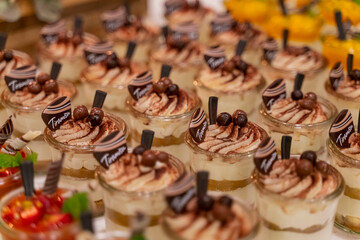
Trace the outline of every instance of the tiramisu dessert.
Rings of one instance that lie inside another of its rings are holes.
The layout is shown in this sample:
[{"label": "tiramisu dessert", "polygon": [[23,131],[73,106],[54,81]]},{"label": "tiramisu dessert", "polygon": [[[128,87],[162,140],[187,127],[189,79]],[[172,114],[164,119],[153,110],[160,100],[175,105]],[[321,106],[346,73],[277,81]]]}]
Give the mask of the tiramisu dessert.
[{"label": "tiramisu dessert", "polygon": [[189,174],[184,175],[180,180],[166,190],[166,197],[169,207],[164,214],[163,227],[167,235],[169,240],[196,240],[200,239],[217,240],[221,239],[232,240],[236,240],[255,239],[259,228],[259,219],[257,213],[246,205],[241,202],[226,196],[210,196],[207,192],[208,178],[209,172],[201,171],[196,174],[197,180],[196,189],[194,185],[193,177]]},{"label": "tiramisu dessert", "polygon": [[114,51],[120,56],[124,56],[127,50],[128,42],[133,41],[137,43],[137,47],[135,50],[133,60],[139,63],[148,63],[149,52],[152,46],[155,42],[160,32],[158,28],[153,25],[148,24],[142,19],[134,15],[131,15],[126,7],[122,6],[116,9],[104,12],[101,16],[102,22],[107,33],[107,39],[114,43]]},{"label": "tiramisu dessert", "polygon": [[252,122],[248,121],[247,114],[241,110],[237,110],[231,114],[224,112],[217,114],[216,109],[218,99],[212,96],[209,100],[209,122],[207,119],[203,110],[200,108],[194,113],[189,125],[189,129],[186,135],[186,142],[190,151],[190,165],[191,171],[196,172],[203,170],[208,171],[210,175],[209,180],[209,190],[223,192],[227,192],[243,199],[251,203],[255,203],[255,192],[251,182],[251,173],[253,169],[253,165],[252,161],[254,153],[263,139],[267,137],[266,132],[260,127]]},{"label": "tiramisu dessert", "polygon": [[200,101],[194,93],[180,88],[170,80],[169,76],[171,67],[164,64],[162,71],[160,80],[153,81],[152,72],[145,72],[137,76],[128,86],[129,92],[131,96],[127,101],[127,105],[130,111],[130,123],[132,131],[131,134],[135,145],[140,143],[141,135],[142,131],[146,129],[154,130],[155,134],[153,148],[167,152],[177,157],[186,162],[188,160],[184,155],[186,148],[184,138],[188,124],[194,111],[201,105]]},{"label": "tiramisu dessert", "polygon": [[49,73],[53,60],[59,62],[63,65],[63,70],[59,78],[74,82],[80,80],[81,71],[87,66],[83,56],[85,45],[93,44],[99,41],[98,38],[90,34],[82,32],[82,19],[76,16],[74,23],[74,27],[73,31],[66,29],[65,21],[61,20],[55,23],[43,27],[41,31],[41,38],[38,45],[38,59],[40,68]]},{"label": "tiramisu dessert", "polygon": [[343,229],[352,232],[360,233],[360,196],[359,194],[360,190],[359,186],[360,166],[360,135],[359,122],[357,126],[358,128],[356,132],[351,112],[350,110],[346,109],[341,111],[334,121],[329,131],[328,150],[331,160],[332,165],[342,174],[345,180],[345,193],[340,200],[336,217],[336,223]]},{"label": "tiramisu dessert", "polygon": [[234,54],[238,41],[241,40],[247,41],[246,49],[243,55],[244,60],[253,64],[259,64],[262,53],[262,49],[260,47],[261,43],[267,39],[266,33],[258,29],[249,22],[239,22],[235,21],[230,13],[226,12],[217,14],[211,22],[210,44],[219,44],[225,48],[226,56],[231,58]]},{"label": "tiramisu dessert", "polygon": [[[33,65],[29,65],[14,69],[4,76],[7,87],[2,93],[1,98],[1,102],[6,109],[8,114],[13,116],[12,118],[15,128],[14,135],[19,137],[30,130],[43,132],[45,125],[41,120],[41,113],[46,106],[57,98],[64,96],[71,98],[75,96],[76,92],[74,85],[65,81],[57,80],[61,69],[61,64],[54,62],[50,74],[40,71]],[[51,160],[51,156],[50,149],[44,141],[43,134],[29,144],[30,148],[39,155],[39,164],[36,166],[41,168],[47,165],[47,161]]]},{"label": "tiramisu dessert", "polygon": [[274,140],[277,146],[280,146],[281,138],[284,134],[292,136],[294,145],[292,150],[293,154],[299,154],[306,150],[312,150],[321,153],[324,149],[327,131],[331,124],[337,113],[336,107],[330,102],[312,92],[303,93],[300,89],[305,75],[297,74],[294,89],[291,93],[291,97],[286,95],[286,82],[282,79],[276,80],[265,89],[262,96],[263,102],[259,108],[260,116],[263,126],[268,133]]},{"label": "tiramisu dessert", "polygon": [[347,71],[345,72],[343,66],[341,62],[337,62],[332,68],[329,74],[329,80],[325,82],[325,89],[328,94],[329,100],[339,109],[348,109],[351,111],[354,121],[357,122],[358,113],[358,109],[360,108],[360,69],[353,69],[353,55],[349,53],[347,63]]},{"label": "tiramisu dessert", "polygon": [[121,229],[129,226],[129,220],[139,211],[147,215],[151,218],[149,226],[155,226],[159,224],[159,218],[166,207],[166,203],[164,197],[164,191],[178,179],[184,172],[185,166],[180,160],[165,152],[150,149],[151,147],[154,132],[147,130],[143,132],[141,145],[134,148],[132,152],[128,152],[126,141],[122,132],[118,131],[108,135],[95,150],[94,155],[100,163],[102,167],[97,173],[97,177],[100,184],[103,188],[103,192],[105,208],[105,217],[107,230],[112,230]]},{"label": "tiramisu dessert", "polygon": [[303,73],[306,77],[304,84],[304,89],[309,90],[322,87],[323,81],[326,77],[324,71],[326,64],[325,58],[319,53],[306,46],[296,46],[288,44],[288,31],[284,31],[282,50],[278,45],[275,39],[271,38],[262,43],[264,69],[263,74],[269,83],[275,79],[283,78],[287,82],[288,90],[292,89],[294,82],[293,80],[297,72]]},{"label": "tiramisu dessert", "polygon": [[173,69],[171,76],[172,80],[181,87],[185,87],[190,89],[194,89],[193,82],[203,61],[203,46],[197,41],[199,26],[191,22],[187,22],[172,26],[168,29],[164,28],[165,43],[158,48],[152,51],[150,55],[150,65],[151,69],[154,74],[154,78],[158,80],[161,67],[164,64],[172,65]]},{"label": "tiramisu dessert", "polygon": [[239,108],[249,113],[253,111],[258,99],[257,97],[264,85],[265,81],[257,68],[243,60],[242,53],[247,42],[240,40],[234,57],[226,60],[224,48],[218,45],[211,47],[204,52],[204,59],[207,65],[199,73],[194,83],[197,94],[200,98],[203,104],[203,108],[207,110],[206,105],[210,96],[215,96],[219,98],[219,105],[220,111],[231,112]]},{"label": "tiramisu dessert", "polygon": [[137,46],[135,42],[129,42],[128,50],[124,57],[120,57],[115,53],[113,52],[112,45],[108,42],[103,42],[96,44],[85,47],[85,54],[89,65],[82,73],[82,81],[84,82],[85,96],[92,96],[98,89],[108,93],[107,100],[104,104],[104,108],[114,112],[126,121],[129,119],[125,104],[128,93],[127,86],[137,75],[145,70],[137,64],[132,61],[132,56]]},{"label": "tiramisu dessert", "polygon": [[337,170],[326,162],[321,160],[317,160],[317,156],[315,152],[311,151],[304,151],[300,156],[290,157],[291,137],[284,136],[282,142],[281,159],[278,159],[277,151],[274,140],[270,138],[266,138],[260,145],[254,156],[254,161],[256,168],[253,174],[254,183],[257,191],[257,204],[263,225],[260,236],[263,239],[297,240],[310,239],[326,240],[331,238],[333,227],[335,214],[339,199],[343,193],[345,184],[342,176]]}]

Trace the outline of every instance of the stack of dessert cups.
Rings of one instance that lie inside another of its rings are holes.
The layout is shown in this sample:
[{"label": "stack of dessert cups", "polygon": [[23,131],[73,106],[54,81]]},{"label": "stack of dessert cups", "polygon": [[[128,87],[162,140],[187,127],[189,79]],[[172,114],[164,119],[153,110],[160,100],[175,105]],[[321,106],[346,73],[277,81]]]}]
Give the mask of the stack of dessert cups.
[{"label": "stack of dessert cups", "polygon": [[112,114],[104,112],[102,108],[107,93],[97,90],[92,107],[88,110],[86,106],[82,105],[75,107],[72,115],[71,104],[69,97],[61,97],[56,99],[45,108],[42,114],[42,118],[47,127],[44,129],[44,138],[50,147],[52,155],[52,159],[58,159],[62,152],[66,152],[62,172],[62,180],[70,184],[74,184],[79,190],[88,192],[90,198],[97,208],[98,213],[103,212],[103,205],[101,191],[96,187],[95,174],[95,170],[99,165],[93,154],[96,149],[106,137],[113,132],[117,131],[121,131],[126,139],[128,131],[126,124],[122,119]]},{"label": "stack of dessert cups", "polygon": [[[64,96],[72,98],[76,95],[77,91],[73,84],[61,80],[57,80],[62,66],[61,64],[54,62],[51,70],[50,75],[44,72],[39,71],[34,65],[28,65],[11,70],[8,74],[5,75],[5,80],[7,87],[1,94],[1,103],[7,109],[8,116],[12,115],[12,120],[14,124],[15,128],[13,135],[19,137],[29,131],[39,131],[43,133],[45,126],[41,119],[41,113],[47,105],[55,99]],[[40,170],[44,170],[44,168],[51,159],[51,153],[49,147],[44,141],[43,135],[40,135],[29,144],[29,146],[33,151],[38,153],[38,157],[39,163],[35,166]]]},{"label": "stack of dessert cups", "polygon": [[120,56],[124,56],[127,51],[127,47],[129,42],[136,42],[137,46],[134,53],[133,61],[143,66],[148,64],[149,56],[149,52],[153,45],[156,41],[160,31],[159,31],[158,27],[156,27],[147,23],[142,19],[134,15],[130,15],[129,8],[125,6],[122,6],[116,9],[104,12],[101,16],[102,23],[106,32],[106,39],[114,43],[114,51]]},{"label": "stack of dessert cups", "polygon": [[124,57],[118,57],[116,53],[114,53],[111,43],[107,42],[101,42],[97,44],[90,45],[85,48],[85,55],[89,65],[82,73],[82,81],[84,85],[84,92],[86,96],[92,96],[98,89],[108,93],[107,100],[104,104],[104,108],[109,111],[110,111],[119,116],[127,122],[129,121],[128,112],[126,108],[126,99],[128,95],[127,85],[139,74],[145,70],[138,64],[131,60],[137,46],[135,42],[129,42],[127,53]]},{"label": "stack of dessert cups", "polygon": [[297,240],[310,239],[327,240],[331,238],[336,210],[339,200],[343,193],[345,185],[344,180],[339,171],[324,161],[318,160],[315,152],[311,151],[305,151],[299,156],[290,157],[291,137],[283,135],[281,157],[279,160],[274,140],[270,138],[266,138],[260,145],[254,156],[255,169],[252,176],[257,194],[257,204],[262,223],[260,234],[261,239],[288,239]]},{"label": "stack of dessert cups", "polygon": [[357,122],[357,132],[356,132],[351,111],[347,109],[343,109],[339,114],[334,121],[329,132],[329,138],[327,144],[328,153],[329,153],[332,165],[342,174],[345,180],[345,190],[344,195],[340,200],[336,215],[336,225],[341,229],[347,232],[358,234],[360,233],[360,213],[359,209],[360,205],[359,184],[360,163],[359,159],[360,148],[359,143],[360,135],[359,122]]},{"label": "stack of dessert cups", "polygon": [[280,49],[276,40],[272,38],[270,38],[262,43],[263,53],[263,61],[262,72],[264,76],[269,83],[275,79],[283,78],[287,84],[287,90],[291,90],[293,88],[295,75],[299,72],[303,73],[306,77],[304,84],[303,89],[309,91],[313,89],[322,89],[322,86],[326,77],[326,72],[325,70],[327,63],[326,59],[318,52],[304,45],[300,46],[290,45],[288,41],[289,32],[286,28],[283,32],[283,40],[282,49]]},{"label": "stack of dessert cups", "polygon": [[251,204],[255,204],[255,191],[251,179],[251,173],[253,169],[253,156],[260,143],[267,137],[267,132],[253,122],[248,121],[246,113],[241,110],[236,110],[231,116],[228,112],[223,112],[217,115],[217,97],[210,97],[209,102],[209,122],[206,118],[205,113],[200,107],[194,114],[189,125],[189,129],[185,137],[190,157],[190,170],[195,173],[203,170],[209,172],[209,190],[219,192],[223,192],[243,199]]},{"label": "stack of dessert cups", "polygon": [[219,98],[219,104],[220,112],[231,112],[237,109],[241,109],[249,114],[255,110],[254,105],[256,105],[261,89],[265,86],[265,81],[258,69],[244,61],[242,57],[242,53],[245,49],[246,41],[240,40],[236,49],[235,56],[228,60],[226,60],[224,49],[219,45],[211,47],[204,52],[204,58],[206,62],[206,66],[200,71],[194,82],[195,89],[203,104],[203,107],[207,112],[207,108],[206,104],[210,96],[215,96]]},{"label": "stack of dessert cups", "polygon": [[277,146],[280,146],[281,138],[284,134],[293,136],[293,154],[300,154],[304,151],[309,150],[313,150],[319,154],[325,150],[327,132],[331,124],[337,113],[337,109],[331,102],[319,96],[312,92],[302,93],[301,88],[302,82],[304,78],[303,74],[298,73],[295,80],[295,85],[290,97],[287,97],[286,90],[286,82],[282,79],[276,80],[265,89],[262,96],[263,102],[259,107],[260,118],[262,125],[267,132],[274,140]]},{"label": "stack of dessert cups", "polygon": [[132,131],[131,133],[133,144],[136,145],[140,143],[141,135],[142,131],[149,128],[155,132],[155,136],[153,144],[153,148],[159,150],[167,152],[182,160],[184,163],[188,162],[188,158],[184,153],[186,150],[184,139],[188,124],[194,111],[201,106],[201,102],[194,92],[183,89],[171,81],[169,77],[171,69],[170,65],[163,65],[161,73],[161,77],[158,81],[153,81],[152,72],[145,72],[137,76],[128,86],[129,92],[131,96],[127,100],[127,106],[130,112],[130,124]]},{"label": "stack of dessert cups", "polygon": [[166,203],[164,195],[166,189],[179,179],[184,173],[185,169],[185,165],[177,158],[165,152],[151,149],[152,142],[154,135],[153,131],[147,130],[143,132],[141,145],[137,146],[131,151],[128,150],[126,142],[124,138],[120,132],[116,132],[108,136],[104,141],[101,147],[97,148],[94,155],[101,165],[96,172],[97,179],[103,191],[103,199],[105,206],[105,221],[107,230],[120,230],[129,228],[130,219],[135,216],[138,211],[142,212],[150,217],[147,233],[150,239],[157,239],[161,234],[159,222],[161,216],[166,207]]}]

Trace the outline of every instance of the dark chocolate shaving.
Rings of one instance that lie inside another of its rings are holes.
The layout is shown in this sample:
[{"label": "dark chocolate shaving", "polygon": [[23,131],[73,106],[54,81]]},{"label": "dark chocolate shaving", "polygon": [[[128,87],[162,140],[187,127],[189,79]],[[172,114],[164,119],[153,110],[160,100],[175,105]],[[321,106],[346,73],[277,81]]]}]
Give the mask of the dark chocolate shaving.
[{"label": "dark chocolate shaving", "polygon": [[155,134],[154,131],[148,130],[143,130],[142,132],[141,141],[141,145],[147,149],[151,149],[153,141],[154,135]]},{"label": "dark chocolate shaving", "polygon": [[24,193],[26,197],[32,197],[34,193],[35,189],[34,188],[34,173],[33,162],[31,161],[24,161],[20,164],[21,176],[22,180],[24,189]]},{"label": "dark chocolate shaving", "polygon": [[351,135],[355,132],[354,125],[351,113],[348,109],[343,109],[338,115],[335,119],[330,128],[329,133],[330,139],[340,148],[349,148],[350,146],[349,140]]},{"label": "dark chocolate shaving", "polygon": [[53,62],[50,74],[50,78],[56,81],[58,77],[62,67],[62,64],[58,62]]},{"label": "dark chocolate shaving", "polygon": [[292,137],[290,136],[282,136],[281,145],[281,158],[284,159],[288,159],[290,158],[291,148]]},{"label": "dark chocolate shaving", "polygon": [[62,151],[61,159],[56,161],[52,161],[49,166],[48,172],[47,173],[45,182],[43,190],[43,193],[48,196],[50,196],[54,194],[57,190],[63,163],[65,157],[65,153],[63,152]]},{"label": "dark chocolate shaving", "polygon": [[275,143],[273,139],[269,137],[267,137],[260,143],[259,147],[256,151],[254,157],[254,163],[258,171],[264,174],[268,174],[271,170],[273,165],[278,159]]},{"label": "dark chocolate shaving", "polygon": [[212,97],[209,97],[208,105],[209,113],[209,121],[210,125],[216,124],[217,110],[218,102],[218,98],[214,96],[210,96]]},{"label": "dark chocolate shaving", "polygon": [[106,98],[107,94],[106,92],[100,90],[96,90],[96,91],[92,107],[95,107],[102,108],[104,102]]}]

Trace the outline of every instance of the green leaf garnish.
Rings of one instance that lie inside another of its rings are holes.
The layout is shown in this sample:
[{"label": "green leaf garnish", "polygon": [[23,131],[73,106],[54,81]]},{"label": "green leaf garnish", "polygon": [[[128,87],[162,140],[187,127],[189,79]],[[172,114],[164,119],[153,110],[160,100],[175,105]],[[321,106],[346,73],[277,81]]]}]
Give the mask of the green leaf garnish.
[{"label": "green leaf garnish", "polygon": [[88,209],[88,199],[86,193],[76,193],[71,197],[65,200],[62,207],[62,212],[71,214],[72,217],[77,220],[80,218],[81,213],[87,211]]},{"label": "green leaf garnish", "polygon": [[[21,162],[24,161],[24,160],[20,152],[18,152],[14,155],[7,154],[3,153],[0,153],[0,168],[7,168],[16,167],[20,166]],[[32,153],[27,156],[26,160],[31,161],[34,163],[36,163],[37,159],[37,153]]]},{"label": "green leaf garnish", "polygon": [[360,5],[360,0],[353,0],[355,3]]},{"label": "green leaf garnish", "polygon": [[29,154],[26,159],[28,161],[30,161],[34,163],[34,165],[37,161],[38,154],[34,152],[30,154]]},{"label": "green leaf garnish", "polygon": [[130,240],[146,240],[146,239],[143,234],[138,233],[140,234],[135,234],[132,236],[131,236]]}]

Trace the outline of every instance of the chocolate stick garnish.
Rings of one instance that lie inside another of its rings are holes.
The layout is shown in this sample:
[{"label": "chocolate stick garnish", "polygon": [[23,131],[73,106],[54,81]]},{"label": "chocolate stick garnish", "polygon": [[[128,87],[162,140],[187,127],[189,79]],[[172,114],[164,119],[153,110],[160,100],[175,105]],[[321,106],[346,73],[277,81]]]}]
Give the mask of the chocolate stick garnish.
[{"label": "chocolate stick garnish", "polygon": [[56,81],[61,70],[62,66],[62,64],[58,62],[53,62],[50,74],[50,78]]},{"label": "chocolate stick garnish", "polygon": [[136,42],[132,41],[130,41],[128,45],[128,48],[126,54],[126,58],[130,60],[132,57],[136,47]]},{"label": "chocolate stick garnish", "polygon": [[100,90],[96,90],[96,91],[92,107],[95,107],[102,108],[104,102],[106,98],[107,94],[106,92]]},{"label": "chocolate stick garnish", "polygon": [[353,68],[353,54],[349,53],[347,57],[347,72],[349,76]]},{"label": "chocolate stick garnish", "polygon": [[80,216],[81,224],[83,230],[88,231],[92,233],[94,233],[93,224],[93,220],[92,213],[89,211],[84,211],[86,212],[82,212]]},{"label": "chocolate stick garnish", "polygon": [[0,51],[4,50],[5,48],[6,43],[7,39],[7,34],[5,33],[0,32]]},{"label": "chocolate stick garnish", "polygon": [[237,45],[236,50],[236,56],[241,56],[243,52],[245,49],[246,45],[246,41],[244,40],[240,40]]},{"label": "chocolate stick garnish", "polygon": [[74,23],[74,33],[79,34],[81,34],[83,26],[83,21],[82,17],[78,16],[75,16]]},{"label": "chocolate stick garnish", "polygon": [[160,78],[165,77],[169,77],[172,67],[170,65],[164,64],[163,64],[161,69],[161,73]]},{"label": "chocolate stick garnish", "polygon": [[279,0],[279,4],[283,15],[286,16],[287,16],[287,10],[285,5],[284,0]]},{"label": "chocolate stick garnish", "polygon": [[33,162],[31,161],[23,161],[20,165],[21,175],[24,188],[24,193],[27,198],[29,198],[33,196],[34,192],[34,173]]},{"label": "chocolate stick garnish", "polygon": [[197,196],[199,200],[200,199],[204,196],[207,195],[208,186],[208,182],[209,174],[207,171],[198,171],[196,177],[196,181],[197,189],[196,187],[197,192]]},{"label": "chocolate stick garnish", "polygon": [[300,73],[297,73],[296,78],[295,76],[294,90],[301,90],[304,78],[305,77],[304,74]]},{"label": "chocolate stick garnish", "polygon": [[165,39],[168,37],[169,32],[169,28],[166,24],[166,26],[162,27],[162,32]]},{"label": "chocolate stick garnish", "polygon": [[283,49],[286,49],[288,44],[289,31],[288,29],[284,29],[283,32]]},{"label": "chocolate stick garnish", "polygon": [[130,8],[130,4],[129,0],[126,0],[124,4],[124,7],[127,15],[130,15],[131,11]]},{"label": "chocolate stick garnish", "polygon": [[147,150],[151,149],[151,148],[153,141],[154,135],[154,131],[148,130],[143,130],[142,132],[141,141],[141,145],[147,149]]},{"label": "chocolate stick garnish", "polygon": [[337,26],[338,32],[338,39],[341,40],[346,40],[346,35],[344,27],[342,21],[342,15],[341,11],[336,11],[335,14],[335,18]]},{"label": "chocolate stick garnish", "polygon": [[284,159],[289,159],[290,157],[290,153],[292,137],[290,136],[282,136],[281,145],[281,158]]},{"label": "chocolate stick garnish", "polygon": [[47,174],[43,190],[43,193],[48,196],[50,196],[57,192],[58,184],[59,181],[62,168],[62,165],[65,157],[65,153],[63,152],[62,151],[61,158],[61,159],[57,161],[52,161],[50,164]]},{"label": "chocolate stick garnish", "polygon": [[210,96],[212,97],[209,97],[208,105],[209,115],[209,119],[210,125],[212,125],[216,123],[217,111],[218,102],[218,98],[214,96]]}]

